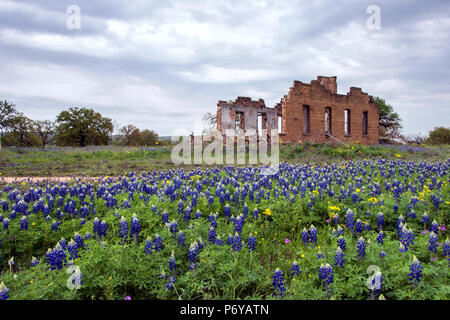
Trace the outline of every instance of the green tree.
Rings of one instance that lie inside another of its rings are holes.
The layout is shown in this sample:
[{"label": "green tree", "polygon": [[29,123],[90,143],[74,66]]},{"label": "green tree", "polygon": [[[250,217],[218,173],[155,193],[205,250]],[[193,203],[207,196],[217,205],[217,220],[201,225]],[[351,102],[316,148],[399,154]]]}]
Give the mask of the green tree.
[{"label": "green tree", "polygon": [[5,135],[4,139],[5,145],[12,146],[26,147],[39,146],[43,144],[40,138],[34,131],[34,121],[27,117],[22,114],[19,114],[14,117],[11,122],[11,128],[9,132]]},{"label": "green tree", "polygon": [[397,138],[403,139],[400,133],[402,126],[400,123],[402,121],[398,113],[394,112],[393,105],[387,104],[385,100],[376,96],[374,99],[379,111],[379,128],[380,142],[392,142]]},{"label": "green tree", "polygon": [[36,133],[40,138],[42,142],[42,145],[45,146],[52,142],[52,138],[54,134],[55,130],[55,123],[49,120],[38,120],[34,122],[34,129]]},{"label": "green tree", "polygon": [[430,144],[450,144],[450,128],[440,127],[434,127],[436,128],[429,133],[429,137],[425,140],[425,143]]},{"label": "green tree", "polygon": [[19,114],[15,108],[15,105],[11,103],[6,100],[1,100],[0,103],[0,148],[1,146],[1,139],[4,135],[6,133],[12,130],[12,127],[14,122]]},{"label": "green tree", "polygon": [[122,136],[121,143],[119,144],[126,146],[137,146],[141,144],[141,133],[139,129],[133,125],[129,124],[130,125],[123,126],[119,131]]},{"label": "green tree", "polygon": [[146,129],[142,131],[141,132],[141,145],[146,146],[153,146],[157,144],[158,140],[158,134],[151,130]]},{"label": "green tree", "polygon": [[55,138],[56,144],[60,146],[78,146],[83,147],[89,145],[107,145],[111,140],[113,129],[113,124],[110,118],[103,117],[100,113],[96,112],[92,109],[84,108],[72,107],[68,110],[62,111],[57,117],[56,121]]}]

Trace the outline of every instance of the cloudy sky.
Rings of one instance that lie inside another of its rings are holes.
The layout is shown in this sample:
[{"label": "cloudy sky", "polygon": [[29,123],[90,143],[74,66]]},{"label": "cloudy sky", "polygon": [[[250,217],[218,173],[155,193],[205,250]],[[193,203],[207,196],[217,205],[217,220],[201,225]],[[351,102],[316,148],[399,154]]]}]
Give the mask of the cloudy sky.
[{"label": "cloudy sky", "polygon": [[[337,76],[339,93],[346,94],[351,86],[359,87],[371,95],[385,98],[402,117],[405,134],[426,133],[436,126],[450,126],[450,4],[449,0],[435,1],[412,0],[364,1],[306,0],[302,1],[210,0],[153,1],[147,0],[88,0],[84,1],[46,0],[0,0],[0,98],[12,101],[18,109],[33,119],[54,119],[59,112],[71,106],[90,107],[111,118],[121,125],[131,123],[143,129],[153,129],[161,135],[170,135],[173,129],[186,128],[191,131],[194,122],[200,120],[205,112],[215,112],[217,101],[233,99],[238,95],[264,99],[267,106],[273,106],[288,91],[294,80],[308,82],[318,75]],[[371,4],[380,7],[380,29],[368,28],[367,21],[371,14],[366,11]],[[72,28],[76,12],[68,9],[72,4],[80,8],[80,29]]]}]

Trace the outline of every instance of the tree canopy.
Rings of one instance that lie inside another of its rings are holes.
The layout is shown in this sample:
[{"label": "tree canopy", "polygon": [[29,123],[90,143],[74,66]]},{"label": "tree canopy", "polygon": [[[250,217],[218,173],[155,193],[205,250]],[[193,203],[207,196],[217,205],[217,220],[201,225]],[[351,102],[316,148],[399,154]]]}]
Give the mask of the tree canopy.
[{"label": "tree canopy", "polygon": [[374,101],[378,107],[379,113],[380,136],[379,140],[382,142],[392,142],[396,139],[403,139],[400,133],[402,126],[400,122],[402,121],[398,113],[394,112],[394,109],[392,105],[386,103],[385,99],[378,97],[374,97]]},{"label": "tree canopy", "polygon": [[78,146],[83,147],[89,145],[107,145],[111,138],[113,130],[113,124],[110,118],[103,117],[100,113],[96,112],[92,109],[84,108],[72,107],[67,110],[63,111],[56,117],[56,130],[55,141],[58,146]]}]

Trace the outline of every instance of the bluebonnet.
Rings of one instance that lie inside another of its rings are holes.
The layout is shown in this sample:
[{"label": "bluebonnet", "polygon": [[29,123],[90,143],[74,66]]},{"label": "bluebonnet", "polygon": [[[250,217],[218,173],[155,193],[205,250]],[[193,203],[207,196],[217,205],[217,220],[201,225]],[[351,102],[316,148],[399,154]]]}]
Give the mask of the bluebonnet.
[{"label": "bluebonnet", "polygon": [[342,249],[340,248],[342,247],[338,247],[336,250],[335,261],[335,265],[339,265],[340,267],[344,267],[343,265],[345,262],[344,254]]},{"label": "bluebonnet", "polygon": [[96,216],[93,221],[93,230],[94,234],[95,234],[99,235],[100,231],[99,232],[101,222],[100,221]]},{"label": "bluebonnet", "polygon": [[145,244],[144,253],[147,255],[152,254],[153,244],[152,239],[148,236],[146,239]]},{"label": "bluebonnet", "polygon": [[295,276],[299,276],[301,272],[300,271],[298,262],[295,259],[292,264],[290,269],[291,273],[290,275],[291,277]]},{"label": "bluebonnet", "polygon": [[176,281],[176,277],[174,275],[170,275],[168,279],[168,284],[167,282],[166,287],[168,290],[172,290],[174,287],[174,285]]},{"label": "bluebonnet", "polygon": [[215,243],[220,246],[223,246],[223,241],[220,236],[219,234],[216,239],[216,242]]},{"label": "bluebonnet", "polygon": [[67,250],[68,250],[70,256],[69,259],[72,260],[76,259],[78,255],[77,245],[73,239],[71,239],[68,244],[67,246]]},{"label": "bluebonnet", "polygon": [[432,231],[431,232],[429,235],[429,244],[428,249],[432,252],[437,253],[437,243],[438,239],[436,234]]},{"label": "bluebonnet", "polygon": [[446,256],[450,266],[450,241],[447,236],[446,240],[443,245],[443,253],[444,257]]},{"label": "bluebonnet", "polygon": [[361,233],[363,230],[363,225],[361,220],[359,219],[357,219],[355,227],[355,231],[357,234],[361,234]]},{"label": "bluebonnet", "polygon": [[62,223],[61,221],[57,221],[53,220],[51,227],[52,231],[57,231],[59,227],[60,223],[61,225]]},{"label": "bluebonnet", "polygon": [[401,242],[399,244],[399,250],[402,254],[403,253],[408,251],[408,247],[406,246]]},{"label": "bluebonnet", "polygon": [[178,234],[177,242],[179,246],[184,247],[185,245],[185,238],[184,234],[182,230],[180,230]]},{"label": "bluebonnet", "polygon": [[242,231],[244,223],[244,219],[245,219],[243,215],[241,214],[236,218],[235,223],[234,231],[240,234]]},{"label": "bluebonnet", "polygon": [[386,256],[386,252],[382,250],[379,252],[379,257],[382,258],[384,258]]},{"label": "bluebonnet", "polygon": [[217,235],[214,227],[212,226],[211,225],[209,232],[208,241],[214,243],[216,240]]},{"label": "bluebonnet", "polygon": [[154,248],[156,252],[157,250],[157,252],[161,250],[162,250],[163,246],[163,242],[161,237],[158,233],[157,235],[156,233],[154,243]]},{"label": "bluebonnet", "polygon": [[46,254],[46,260],[51,270],[59,269],[63,269],[62,268],[65,263],[66,258],[66,254],[64,250],[61,247],[59,243],[58,242],[53,250],[49,248]]},{"label": "bluebonnet", "polygon": [[184,209],[184,213],[183,216],[184,220],[189,221],[191,218],[191,212],[192,210],[190,206],[187,206],[185,210]]},{"label": "bluebonnet", "polygon": [[348,209],[346,215],[346,226],[348,230],[353,231],[354,227],[354,215],[352,210],[350,209]]},{"label": "bluebonnet", "polygon": [[340,221],[340,217],[338,213],[337,213],[332,217],[334,218],[332,218],[335,225],[338,225]]},{"label": "bluebonnet", "polygon": [[319,251],[316,258],[319,259],[323,259],[324,257],[323,253]]},{"label": "bluebonnet", "polygon": [[81,273],[79,268],[76,268],[72,270],[73,275],[72,282],[75,286],[75,288],[80,288],[81,284],[83,284],[82,280],[81,280],[83,277],[82,273]]},{"label": "bluebonnet", "polygon": [[405,220],[403,216],[404,215],[400,215],[397,220],[397,233],[400,234],[402,230],[403,226],[405,222]]},{"label": "bluebonnet", "polygon": [[128,234],[128,223],[125,217],[123,215],[120,220],[119,235],[120,238],[125,239],[127,238]]},{"label": "bluebonnet", "polygon": [[66,250],[67,248],[67,246],[65,238],[61,238],[58,243],[59,243],[59,244],[63,250]]},{"label": "bluebonnet", "polygon": [[203,216],[202,215],[201,211],[197,209],[195,215],[195,219],[199,219]]},{"label": "bluebonnet", "polygon": [[243,210],[243,214],[244,218],[247,218],[248,214],[248,212],[249,208],[248,208],[247,204],[244,204]]},{"label": "bluebonnet", "polygon": [[136,240],[136,242],[138,241],[140,228],[140,221],[137,217],[136,214],[133,214],[130,224],[130,238],[132,238]]},{"label": "bluebonnet", "polygon": [[3,223],[3,230],[8,230],[9,226],[9,224],[10,220],[8,218],[4,218]]},{"label": "bluebonnet", "polygon": [[338,226],[337,229],[337,234],[339,235],[343,235],[344,233],[344,229],[340,226]]},{"label": "bluebonnet", "polygon": [[73,239],[74,239],[75,242],[78,248],[80,248],[84,247],[84,242],[82,236],[77,232],[76,232]]},{"label": "bluebonnet", "polygon": [[25,216],[24,215],[21,219],[20,224],[20,230],[27,230],[28,228],[28,218]]},{"label": "bluebonnet", "polygon": [[307,244],[308,242],[309,244],[309,233],[307,229],[305,227],[302,232],[302,239],[303,243]]},{"label": "bluebonnet", "polygon": [[106,237],[107,229],[107,224],[105,220],[102,220],[100,224],[98,234],[100,238],[105,237]]},{"label": "bluebonnet", "polygon": [[231,246],[233,243],[233,236],[230,234],[229,233],[227,240],[227,245]]},{"label": "bluebonnet", "polygon": [[422,214],[421,221],[425,226],[429,223],[429,217],[428,213],[424,212],[426,213]]},{"label": "bluebonnet", "polygon": [[177,272],[176,271],[176,262],[174,254],[174,251],[172,251],[172,253],[170,257],[169,258],[169,270],[173,273]]},{"label": "bluebonnet", "polygon": [[31,262],[31,267],[35,267],[36,266],[39,264],[40,260],[33,256]]},{"label": "bluebonnet", "polygon": [[198,243],[196,242],[194,242],[190,245],[188,254],[189,268],[191,270],[195,270],[197,266],[196,264],[196,260],[199,252]]},{"label": "bluebonnet", "polygon": [[420,278],[421,280],[423,266],[422,266],[420,261],[415,257],[417,256],[413,256],[413,260],[410,268],[409,268],[411,272],[407,275],[409,275],[409,279],[413,287],[417,287],[420,282]]},{"label": "bluebonnet", "polygon": [[202,238],[200,236],[197,241],[198,245],[199,250],[200,249],[203,249],[204,247],[204,243]]},{"label": "bluebonnet", "polygon": [[369,289],[372,291],[370,293],[375,297],[379,295],[380,290],[382,289],[383,283],[383,278],[382,273],[378,271],[378,272],[375,273],[374,277],[369,285]]},{"label": "bluebonnet", "polygon": [[229,218],[231,213],[231,209],[229,205],[227,203],[224,208],[224,216]]},{"label": "bluebonnet", "polygon": [[433,220],[433,221],[430,228],[431,232],[433,232],[437,235],[439,232],[439,225],[437,221],[435,220]]},{"label": "bluebonnet", "polygon": [[358,239],[357,243],[357,247],[358,257],[363,259],[365,257],[366,253],[366,245],[365,240],[362,236]]},{"label": "bluebonnet", "polygon": [[164,211],[162,215],[162,222],[165,223],[169,223],[169,216],[168,212]]},{"label": "bluebonnet", "polygon": [[376,240],[379,244],[383,244],[384,242],[385,235],[383,231],[381,230],[378,234]]},{"label": "bluebonnet", "polygon": [[337,241],[338,246],[343,250],[341,251],[345,251],[346,249],[346,243],[344,238],[341,234],[341,237],[340,235]]},{"label": "bluebonnet", "polygon": [[383,229],[384,225],[384,216],[383,212],[379,212],[377,216],[377,225],[379,229]]},{"label": "bluebonnet", "polygon": [[273,278],[273,286],[274,292],[273,296],[277,296],[278,294],[282,299],[283,297],[283,295],[286,290],[286,289],[284,285],[284,277],[282,272],[280,268],[276,268]]},{"label": "bluebonnet", "polygon": [[312,243],[317,243],[317,229],[313,226],[315,225],[311,225],[310,229],[309,230],[309,241]]},{"label": "bluebonnet", "polygon": [[10,289],[6,287],[4,283],[3,284],[3,280],[0,284],[0,300],[7,300],[9,297],[8,292],[9,294]]},{"label": "bluebonnet", "polygon": [[242,239],[240,235],[236,232],[233,238],[233,242],[231,247],[232,251],[240,251],[242,247]]},{"label": "bluebonnet", "polygon": [[14,220],[17,214],[15,210],[12,210],[9,216],[10,221],[11,220]]},{"label": "bluebonnet", "polygon": [[333,282],[334,278],[334,272],[331,266],[332,265],[326,264],[327,265],[321,264],[320,268],[319,269],[319,279],[323,280],[325,285],[327,286]]},{"label": "bluebonnet", "polygon": [[254,220],[257,220],[259,215],[259,212],[257,208],[256,207],[253,211],[253,212],[252,216]]},{"label": "bluebonnet", "polygon": [[251,234],[250,234],[248,239],[247,242],[247,247],[249,250],[250,251],[254,251],[256,248],[256,241],[255,237]]}]

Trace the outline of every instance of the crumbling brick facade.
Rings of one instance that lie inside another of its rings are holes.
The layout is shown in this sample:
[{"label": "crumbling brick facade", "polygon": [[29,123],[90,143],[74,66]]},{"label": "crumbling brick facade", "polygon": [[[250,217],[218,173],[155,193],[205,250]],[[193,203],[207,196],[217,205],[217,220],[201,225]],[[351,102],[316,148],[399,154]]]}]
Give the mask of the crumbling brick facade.
[{"label": "crumbling brick facade", "polygon": [[234,102],[219,101],[217,112],[217,129],[223,133],[228,129],[242,130],[255,129],[258,133],[259,129],[278,130],[282,142],[295,143],[308,141],[314,143],[339,141],[346,142],[359,142],[363,144],[377,144],[379,135],[379,112],[373,98],[359,88],[351,87],[347,95],[337,94],[337,88],[336,77],[330,77],[318,76],[316,80],[306,83],[295,81],[289,91],[274,108],[265,107],[264,100],[254,101],[247,97],[238,97]]}]

